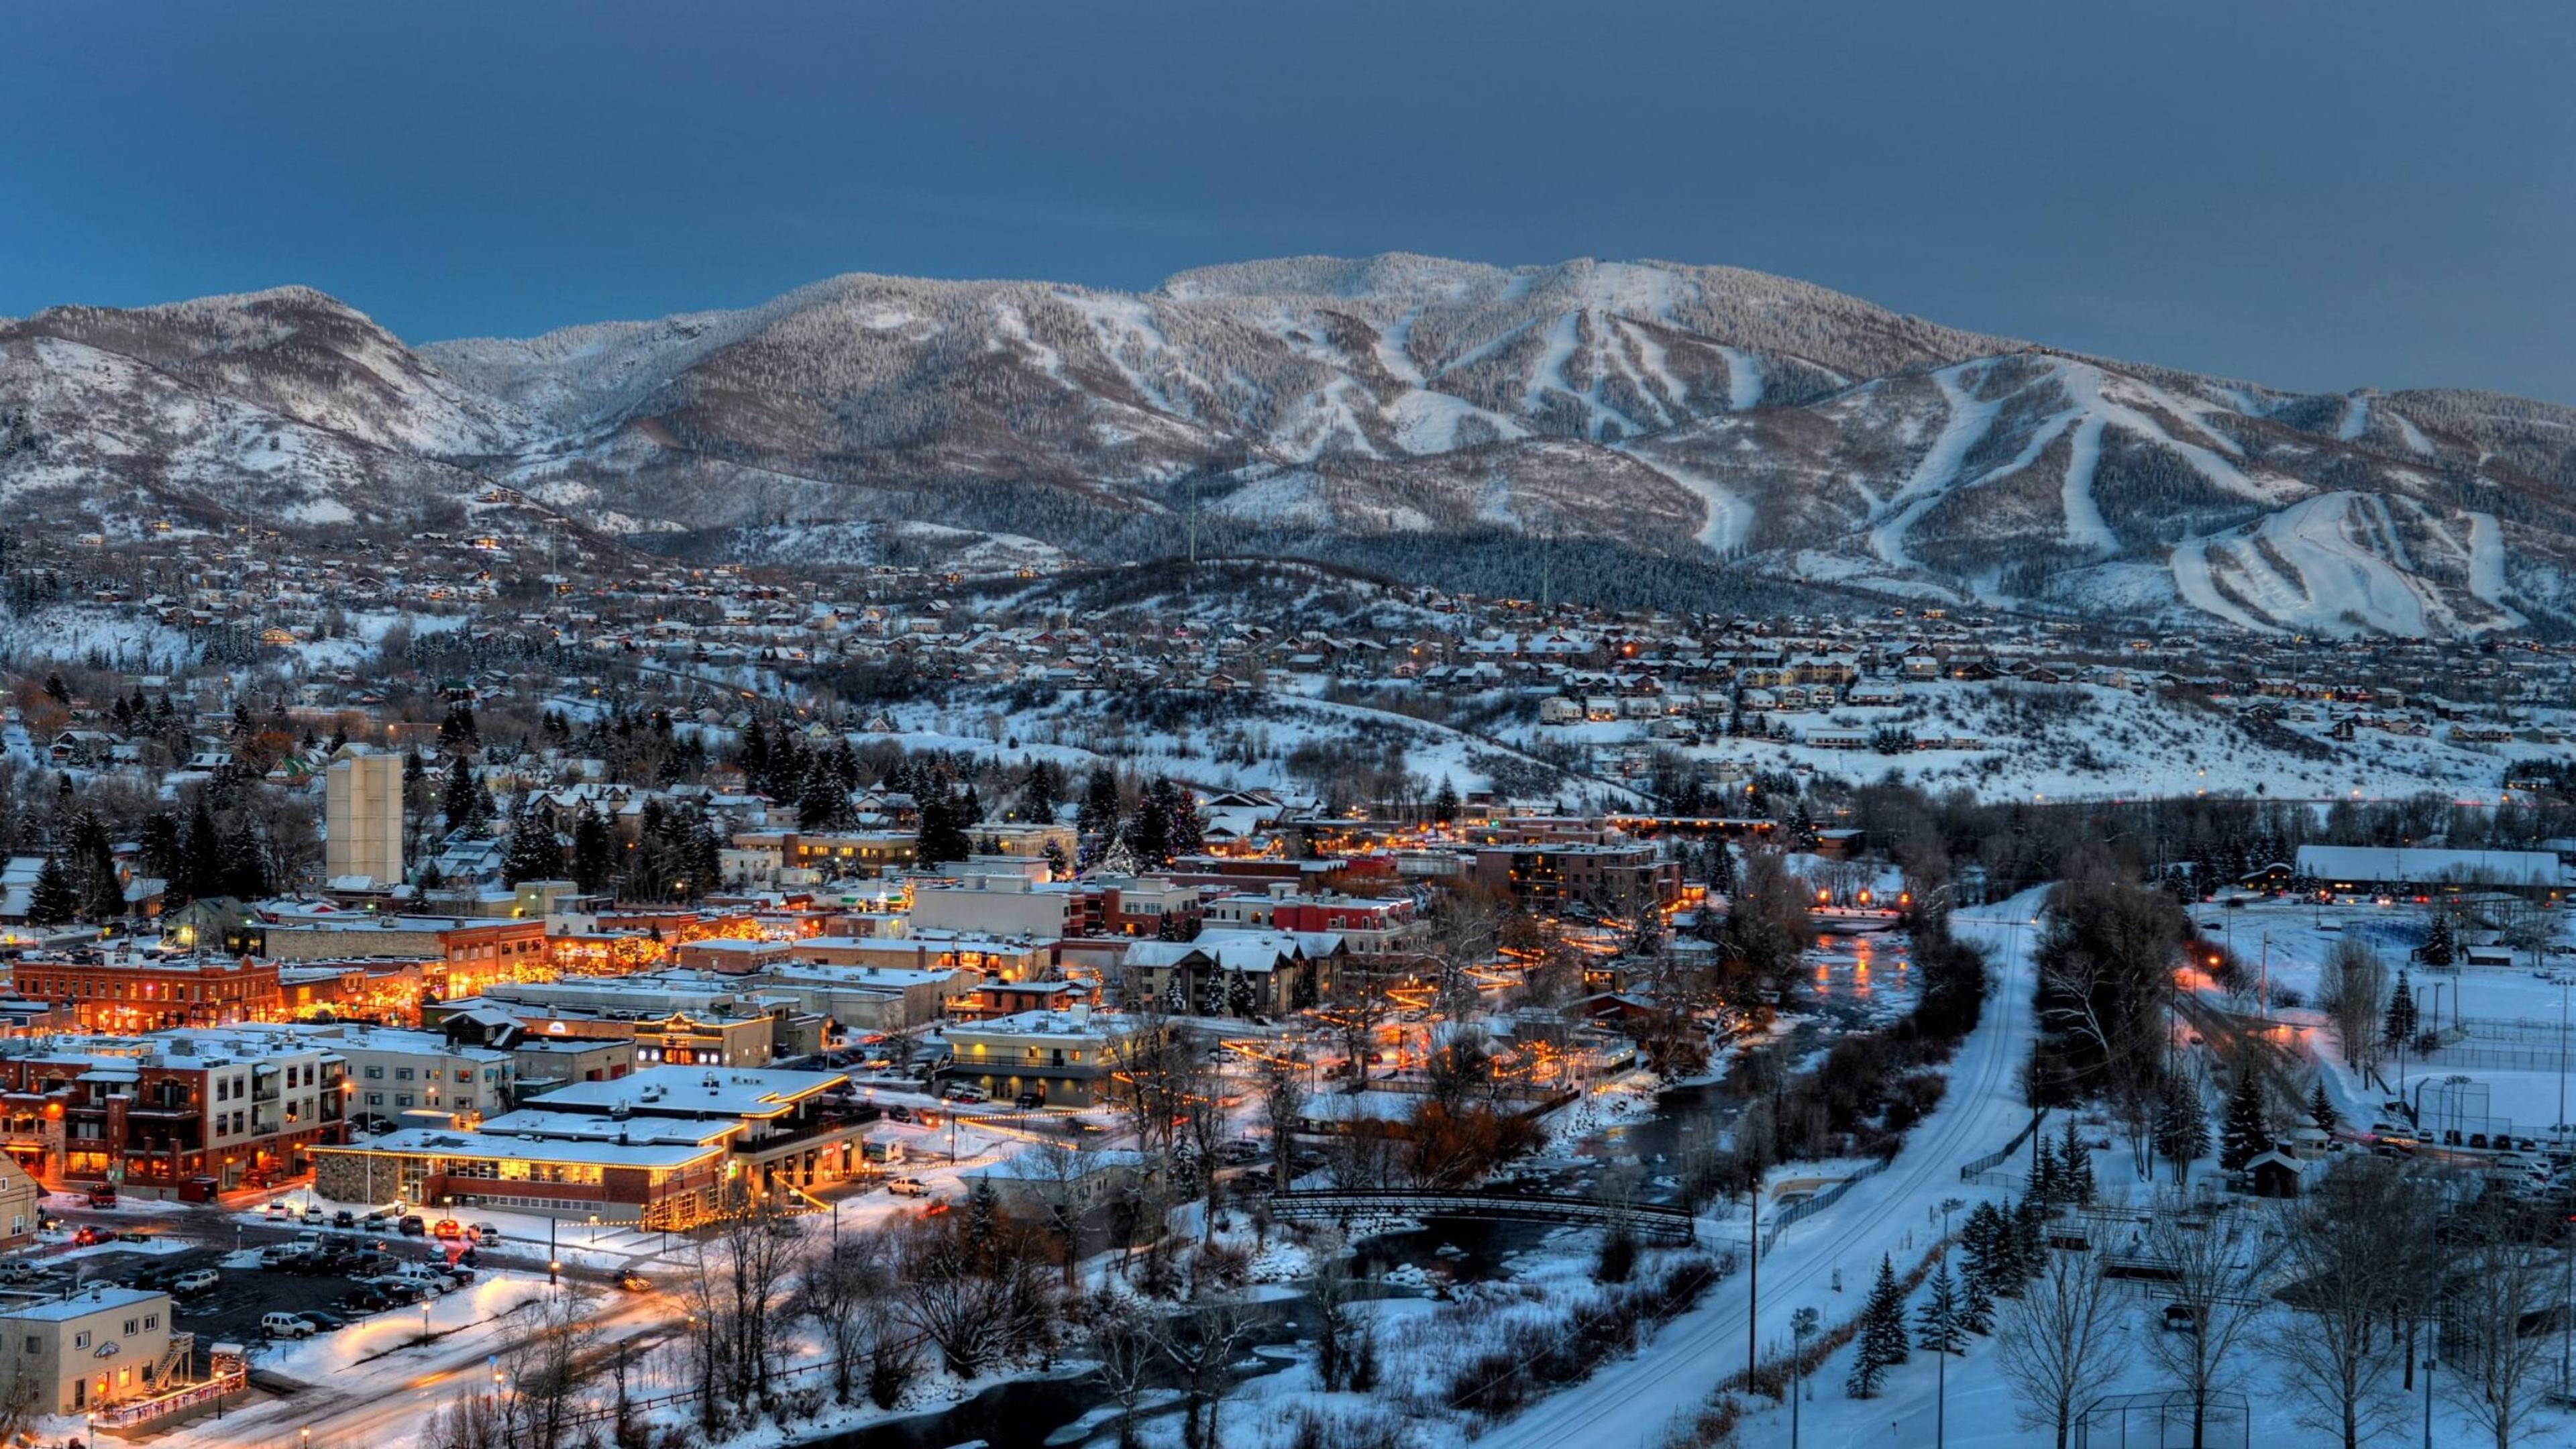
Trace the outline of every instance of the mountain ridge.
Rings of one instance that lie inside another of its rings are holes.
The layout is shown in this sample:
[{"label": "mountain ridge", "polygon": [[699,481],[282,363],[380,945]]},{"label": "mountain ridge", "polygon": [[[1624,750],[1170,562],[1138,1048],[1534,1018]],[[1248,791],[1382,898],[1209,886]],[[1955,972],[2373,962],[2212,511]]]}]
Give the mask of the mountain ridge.
[{"label": "mountain ridge", "polygon": [[1020,537],[1101,559],[1149,556],[1205,529],[1274,551],[1400,556],[1418,542],[1424,569],[1507,538],[1598,544],[1606,567],[1673,567],[1926,599],[2328,634],[2564,632],[2576,614],[2576,409],[2454,388],[2317,394],[2072,353],[1911,317],[1820,286],[1739,268],[1587,259],[1515,268],[1392,252],[1371,258],[1291,257],[1189,269],[1141,293],[1029,280],[937,281],[848,272],[747,307],[410,347],[339,299],[296,285],[132,310],[64,306],[0,324],[0,497],[113,525],[99,480],[126,484],[156,507],[314,527],[406,518],[473,482],[498,482],[611,533],[707,537],[778,528],[870,519]]}]

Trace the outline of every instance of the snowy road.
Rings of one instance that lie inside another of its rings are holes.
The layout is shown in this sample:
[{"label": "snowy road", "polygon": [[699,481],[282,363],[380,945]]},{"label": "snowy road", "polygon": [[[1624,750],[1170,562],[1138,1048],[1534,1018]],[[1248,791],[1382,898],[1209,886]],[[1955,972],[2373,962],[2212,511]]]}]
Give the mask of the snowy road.
[{"label": "snowy road", "polygon": [[[1856,1312],[1878,1255],[1904,1253],[1909,1234],[1919,1251],[1937,1234],[1925,1231],[1927,1207],[1953,1195],[1970,1201],[2002,1194],[1959,1183],[1959,1164],[2003,1145],[2027,1120],[2015,1076],[2035,1037],[2032,923],[2045,890],[2032,890],[1976,915],[1953,918],[1958,934],[1986,946],[1998,969],[1998,984],[1982,1018],[1952,1063],[1949,1090],[1888,1170],[1855,1186],[1834,1206],[1787,1230],[1761,1264],[1760,1334],[1765,1350],[1787,1344],[1790,1316],[1798,1306],[1816,1306],[1830,1324]],[[1538,1449],[1577,1443],[1592,1449],[1655,1449],[1676,1421],[1697,1411],[1718,1381],[1744,1367],[1748,1339],[1742,1275],[1727,1278],[1706,1303],[1666,1326],[1646,1349],[1475,1439],[1491,1449]],[[1829,1286],[1835,1268],[1843,1269],[1845,1291],[1836,1295]]]}]

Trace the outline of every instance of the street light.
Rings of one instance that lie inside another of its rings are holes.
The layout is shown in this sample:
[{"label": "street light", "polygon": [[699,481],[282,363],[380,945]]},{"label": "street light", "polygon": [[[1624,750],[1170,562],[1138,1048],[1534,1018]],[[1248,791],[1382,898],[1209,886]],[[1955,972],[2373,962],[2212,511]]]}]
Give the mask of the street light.
[{"label": "street light", "polygon": [[1791,1449],[1796,1449],[1799,1443],[1801,1382],[1803,1374],[1803,1344],[1820,1326],[1820,1314],[1814,1307],[1799,1307],[1792,1315],[1793,1352],[1790,1389],[1792,1416]]}]

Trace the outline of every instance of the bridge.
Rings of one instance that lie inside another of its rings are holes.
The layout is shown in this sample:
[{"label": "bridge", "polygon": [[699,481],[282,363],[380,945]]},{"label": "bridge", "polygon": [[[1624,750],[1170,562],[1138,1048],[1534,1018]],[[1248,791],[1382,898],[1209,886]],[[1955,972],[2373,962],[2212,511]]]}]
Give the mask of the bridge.
[{"label": "bridge", "polygon": [[1623,1220],[1639,1237],[1660,1241],[1687,1243],[1695,1239],[1696,1219],[1690,1210],[1674,1205],[1614,1202],[1590,1197],[1461,1190],[1372,1189],[1368,1190],[1316,1189],[1276,1192],[1269,1199],[1273,1217],[1284,1219],[1337,1219],[1367,1215],[1521,1221],[1604,1227]]}]

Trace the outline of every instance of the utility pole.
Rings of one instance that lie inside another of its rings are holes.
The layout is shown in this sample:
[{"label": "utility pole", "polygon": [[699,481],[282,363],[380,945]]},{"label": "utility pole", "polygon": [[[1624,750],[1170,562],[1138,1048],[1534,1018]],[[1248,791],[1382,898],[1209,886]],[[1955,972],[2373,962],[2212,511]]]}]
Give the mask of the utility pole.
[{"label": "utility pole", "polygon": [[1751,1216],[1751,1229],[1748,1239],[1748,1381],[1756,1375],[1758,1344],[1758,1267],[1761,1250],[1759,1218],[1759,1202],[1762,1183],[1758,1174],[1747,1190]]}]

